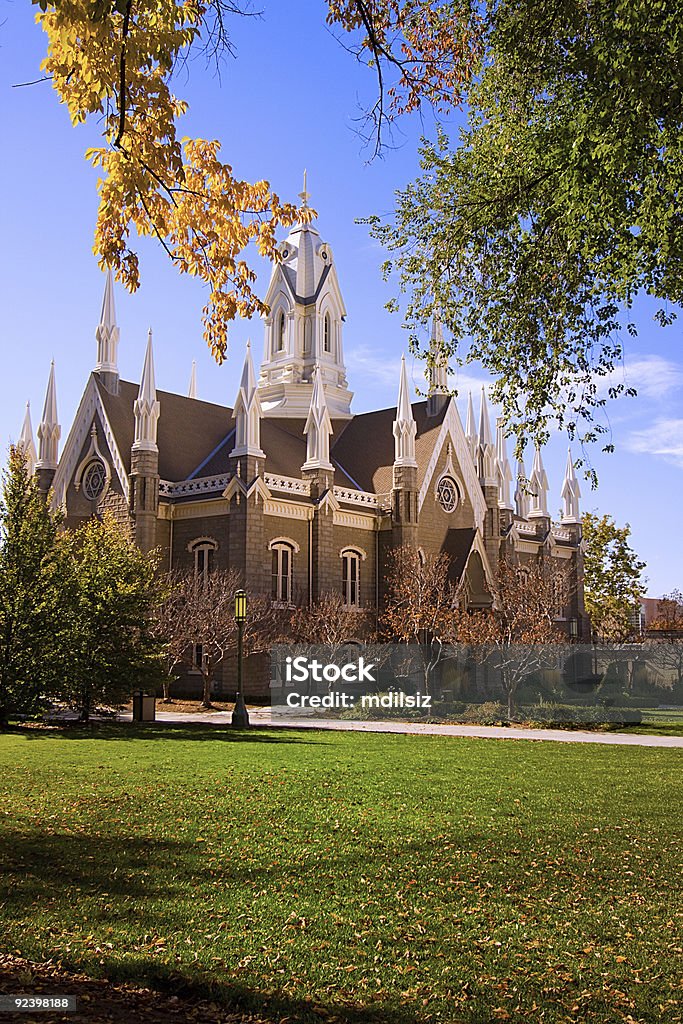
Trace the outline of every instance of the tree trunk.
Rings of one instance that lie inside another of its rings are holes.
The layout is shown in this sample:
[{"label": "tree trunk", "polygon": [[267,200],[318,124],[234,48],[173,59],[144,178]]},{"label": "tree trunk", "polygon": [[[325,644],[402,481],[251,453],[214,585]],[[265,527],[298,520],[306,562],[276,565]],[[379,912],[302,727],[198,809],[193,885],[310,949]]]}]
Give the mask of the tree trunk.
[{"label": "tree trunk", "polygon": [[203,694],[201,706],[205,708],[211,708],[211,692],[212,672],[208,671],[202,672],[203,678]]},{"label": "tree trunk", "polygon": [[163,680],[162,687],[163,685],[163,703],[170,703],[172,702],[170,694],[170,677],[166,676]]}]

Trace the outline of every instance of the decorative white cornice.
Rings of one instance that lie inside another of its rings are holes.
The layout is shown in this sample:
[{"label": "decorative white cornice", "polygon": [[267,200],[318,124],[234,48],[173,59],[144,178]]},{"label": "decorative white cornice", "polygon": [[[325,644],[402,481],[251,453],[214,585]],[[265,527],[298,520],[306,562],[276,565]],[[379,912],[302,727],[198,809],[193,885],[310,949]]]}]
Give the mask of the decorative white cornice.
[{"label": "decorative white cornice", "polygon": [[277,517],[308,521],[313,519],[316,511],[312,505],[307,505],[280,499],[272,498],[265,502],[263,507],[264,515],[277,516]]},{"label": "decorative white cornice", "polygon": [[475,523],[478,528],[482,528],[487,509],[457,409],[455,402],[451,399],[427,467],[418,498],[418,510],[421,510],[430,488],[431,482],[436,471],[445,444],[450,440],[453,445],[454,454],[461,471],[465,492],[473,508]]},{"label": "decorative white cornice", "polygon": [[378,517],[358,512],[345,511],[340,509],[333,513],[333,525],[348,528],[364,530],[364,531],[377,532],[379,525],[379,521]]}]

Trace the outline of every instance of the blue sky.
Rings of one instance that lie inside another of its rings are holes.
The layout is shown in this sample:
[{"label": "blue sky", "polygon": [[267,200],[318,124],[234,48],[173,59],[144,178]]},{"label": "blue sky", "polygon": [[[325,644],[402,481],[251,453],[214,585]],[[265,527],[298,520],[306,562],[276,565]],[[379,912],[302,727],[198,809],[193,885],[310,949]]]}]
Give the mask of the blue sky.
[{"label": "blue sky", "polygon": [[[382,251],[355,219],[373,213],[390,214],[394,191],[418,174],[417,140],[435,129],[430,117],[405,119],[383,159],[371,161],[356,132],[360,105],[373,96],[373,79],[339,44],[325,26],[321,0],[263,0],[264,17],[233,22],[237,59],[226,64],[219,80],[199,57],[179,77],[175,91],[191,102],[183,130],[191,135],[222,140],[222,156],[246,179],[267,178],[282,199],[296,199],[306,167],[312,205],[319,211],[318,229],[333,248],[348,312],[344,346],[356,412],[395,403],[401,354],[407,343],[398,317],[383,308],[392,291],[381,279]],[[0,23],[0,113],[4,153],[0,168],[2,190],[0,436],[3,447],[20,433],[26,399],[31,401],[34,431],[39,421],[50,359],[55,358],[60,419],[65,437],[96,353],[95,334],[104,282],[91,251],[96,208],[96,173],[84,162],[83,151],[98,140],[96,125],[73,128],[47,83],[19,89],[12,85],[37,78],[45,44],[29,0],[3,2]],[[649,591],[654,597],[683,584],[683,550],[677,533],[683,505],[683,321],[663,331],[651,321],[653,306],[644,300],[638,308],[639,339],[631,341],[618,377],[639,388],[639,398],[613,402],[606,412],[617,454],[591,456],[601,483],[596,492],[583,485],[583,508],[609,513],[632,526],[634,547],[648,565]],[[230,357],[220,369],[212,362],[201,336],[200,311],[205,301],[200,283],[179,277],[158,247],[148,239],[139,243],[143,285],[134,297],[117,287],[117,309],[121,335],[119,358],[122,377],[139,380],[148,326],[153,327],[158,387],[186,393],[192,359],[197,360],[199,397],[232,405],[247,337],[259,354],[263,335],[260,321],[238,322],[230,330]],[[550,509],[558,510],[567,439],[554,437],[544,453],[551,488]],[[473,370],[456,379],[464,406],[468,385],[478,388],[483,378]],[[421,365],[409,361],[417,387],[424,382]],[[264,263],[258,283],[265,293],[270,270]]]}]

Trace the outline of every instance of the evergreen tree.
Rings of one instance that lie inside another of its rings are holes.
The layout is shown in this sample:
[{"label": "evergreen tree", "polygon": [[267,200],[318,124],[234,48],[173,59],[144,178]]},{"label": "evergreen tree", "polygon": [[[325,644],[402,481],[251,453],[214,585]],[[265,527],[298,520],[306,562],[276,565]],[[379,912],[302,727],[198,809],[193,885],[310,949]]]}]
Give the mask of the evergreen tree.
[{"label": "evergreen tree", "polygon": [[49,657],[54,631],[52,615],[56,602],[51,596],[50,588],[56,581],[52,560],[61,515],[50,510],[29,472],[23,448],[11,446],[9,452],[8,466],[3,476],[0,504],[0,727],[7,726],[10,715],[35,712],[48,685]]},{"label": "evergreen tree", "polygon": [[127,530],[119,525],[112,516],[106,515],[103,520],[91,519],[75,531],[64,532],[60,537],[56,571],[61,582],[60,650],[59,668],[63,681],[59,695],[80,713],[81,720],[86,722],[97,705],[117,706],[125,702],[137,687],[155,686],[160,677],[159,644],[154,635],[153,616],[162,591],[156,575],[157,558],[140,552]]}]

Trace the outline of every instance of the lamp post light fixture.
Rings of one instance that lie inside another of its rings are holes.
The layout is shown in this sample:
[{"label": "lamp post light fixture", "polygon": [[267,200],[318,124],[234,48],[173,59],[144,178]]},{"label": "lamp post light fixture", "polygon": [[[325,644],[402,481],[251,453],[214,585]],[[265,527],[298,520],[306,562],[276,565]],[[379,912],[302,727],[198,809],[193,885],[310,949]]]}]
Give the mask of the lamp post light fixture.
[{"label": "lamp post light fixture", "polygon": [[237,692],[231,720],[232,727],[243,728],[250,726],[249,717],[242,691],[243,645],[243,631],[247,616],[247,595],[244,589],[238,589],[235,594],[234,616],[238,632],[237,657]]}]

